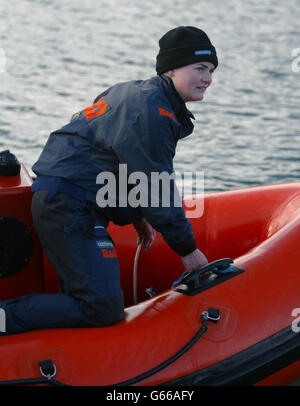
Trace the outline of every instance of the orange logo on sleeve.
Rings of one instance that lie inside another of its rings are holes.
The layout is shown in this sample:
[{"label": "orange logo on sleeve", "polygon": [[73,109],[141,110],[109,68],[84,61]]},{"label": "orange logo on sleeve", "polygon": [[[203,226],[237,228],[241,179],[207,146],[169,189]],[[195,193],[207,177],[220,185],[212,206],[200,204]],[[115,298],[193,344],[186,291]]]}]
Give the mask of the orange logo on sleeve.
[{"label": "orange logo on sleeve", "polygon": [[87,119],[88,120],[89,120],[94,117],[96,117],[102,114],[106,111],[107,105],[108,104],[103,102],[103,97],[101,97],[98,101],[91,106],[83,110]]},{"label": "orange logo on sleeve", "polygon": [[173,114],[173,113],[168,112],[168,111],[163,108],[160,107],[159,110],[159,114],[163,116],[167,116],[174,120],[175,122],[175,118]]},{"label": "orange logo on sleeve", "polygon": [[102,254],[103,258],[117,258],[117,255],[115,249],[110,250],[108,249],[102,249]]}]

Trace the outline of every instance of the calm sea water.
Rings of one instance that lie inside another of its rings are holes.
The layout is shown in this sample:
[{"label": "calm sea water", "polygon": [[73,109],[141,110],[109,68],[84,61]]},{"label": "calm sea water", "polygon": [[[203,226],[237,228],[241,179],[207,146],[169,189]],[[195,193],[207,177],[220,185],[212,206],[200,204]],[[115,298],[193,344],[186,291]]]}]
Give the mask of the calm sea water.
[{"label": "calm sea water", "polygon": [[144,79],[155,75],[155,58],[158,51],[158,40],[168,30],[179,25],[195,25],[205,30],[217,48],[220,64],[214,75],[214,82],[208,90],[204,101],[188,105],[196,117],[194,134],[178,145],[175,163],[176,171],[204,171],[206,191],[235,189],[250,186],[300,181],[300,135],[299,128],[300,74],[293,66],[300,67],[292,53],[300,47],[299,24],[300,0],[284,2],[277,0],[215,0],[210,2],[201,0],[163,0],[159,2],[131,0],[90,1],[78,0],[19,0],[15,2],[0,1],[0,149],[10,149],[29,169],[38,157],[50,132],[67,123],[73,113],[91,104],[96,95],[116,82],[134,79]]},{"label": "calm sea water", "polygon": [[9,149],[25,164],[30,172],[42,149],[50,132],[67,123],[73,113],[89,105],[100,92],[119,81],[148,78],[155,75],[155,58],[158,51],[158,40],[168,30],[179,25],[195,25],[205,30],[217,48],[220,64],[214,75],[214,80],[203,102],[188,104],[196,117],[194,134],[178,144],[175,166],[177,171],[204,171],[205,191],[220,191],[260,185],[300,181],[300,133],[299,116],[300,94],[300,63],[296,60],[300,52],[299,18],[300,0],[281,1],[277,0],[205,0],[161,0],[157,2],[148,0],[106,0],[24,0],[10,1],[0,0],[0,150]]}]

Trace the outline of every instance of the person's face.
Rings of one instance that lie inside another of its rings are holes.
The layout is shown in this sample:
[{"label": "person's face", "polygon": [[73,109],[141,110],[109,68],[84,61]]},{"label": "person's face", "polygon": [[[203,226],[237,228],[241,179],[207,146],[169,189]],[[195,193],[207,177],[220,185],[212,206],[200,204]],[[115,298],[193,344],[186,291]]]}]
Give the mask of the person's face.
[{"label": "person's face", "polygon": [[175,87],[177,91],[185,102],[194,101],[200,101],[203,99],[206,88],[211,84],[212,80],[212,74],[215,68],[213,64],[209,62],[199,62],[169,71],[168,74],[172,79]]}]

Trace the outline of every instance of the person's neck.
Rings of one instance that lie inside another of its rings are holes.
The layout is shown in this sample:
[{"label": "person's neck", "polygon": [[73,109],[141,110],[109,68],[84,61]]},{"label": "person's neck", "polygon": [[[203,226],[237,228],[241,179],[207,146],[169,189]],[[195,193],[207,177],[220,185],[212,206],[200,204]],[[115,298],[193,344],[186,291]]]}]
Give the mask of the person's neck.
[{"label": "person's neck", "polygon": [[168,72],[164,73],[163,76],[165,76],[171,79],[172,82],[175,90],[176,90],[177,93],[185,104],[187,102],[185,101],[183,96],[178,90],[176,87],[176,86],[172,77]]}]

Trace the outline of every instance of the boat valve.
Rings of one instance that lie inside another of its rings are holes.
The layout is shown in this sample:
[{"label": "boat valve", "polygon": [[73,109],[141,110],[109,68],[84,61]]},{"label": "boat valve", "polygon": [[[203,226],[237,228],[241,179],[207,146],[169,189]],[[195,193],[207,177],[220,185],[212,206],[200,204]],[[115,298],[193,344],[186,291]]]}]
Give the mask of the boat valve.
[{"label": "boat valve", "polygon": [[213,321],[211,322],[217,323],[220,319],[220,313],[219,309],[212,307],[211,307],[207,310],[202,312],[201,316],[206,320],[209,321]]},{"label": "boat valve", "polygon": [[50,359],[48,360],[44,360],[39,362],[40,370],[41,375],[49,380],[51,380],[56,374],[56,367],[54,363]]}]

